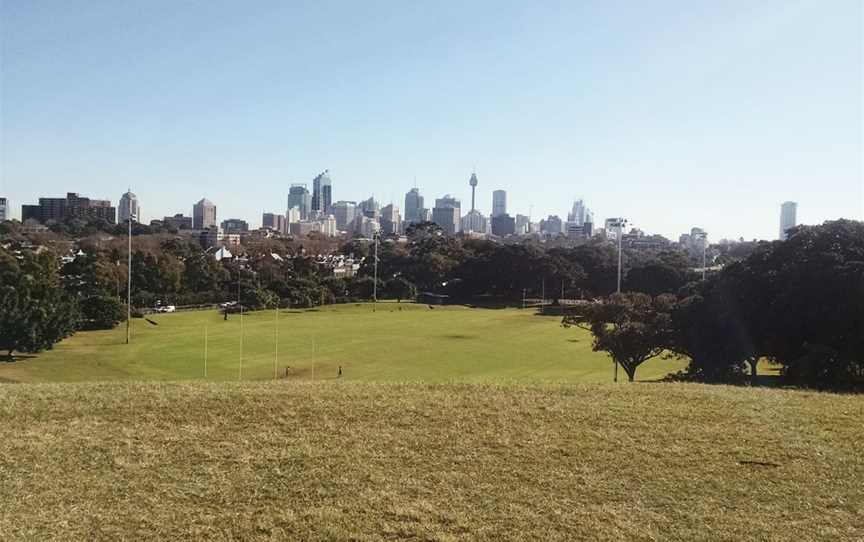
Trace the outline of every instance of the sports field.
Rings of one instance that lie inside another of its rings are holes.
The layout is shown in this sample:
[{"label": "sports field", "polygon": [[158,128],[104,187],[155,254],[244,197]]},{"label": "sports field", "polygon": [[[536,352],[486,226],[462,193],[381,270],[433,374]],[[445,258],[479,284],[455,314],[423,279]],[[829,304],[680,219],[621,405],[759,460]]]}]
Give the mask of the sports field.
[{"label": "sports field", "polygon": [[[591,352],[591,335],[584,330],[560,327],[560,317],[538,315],[532,310],[508,309],[483,309],[403,303],[381,303],[374,307],[370,304],[337,305],[308,310],[255,311],[242,316],[230,315],[228,322],[216,311],[201,311],[147,316],[157,325],[134,318],[131,344],[125,344],[125,324],[111,331],[81,332],[55,346],[52,350],[11,363],[0,363],[0,381],[35,382],[109,380],[169,380],[206,378],[212,380],[255,380],[279,378],[298,380],[336,379],[339,365],[344,369],[342,379],[376,381],[523,381],[598,382],[611,381],[613,364],[607,354]],[[637,371],[637,380],[658,379],[685,366],[682,361],[658,359],[648,361]],[[627,380],[622,370],[618,377]]]}]

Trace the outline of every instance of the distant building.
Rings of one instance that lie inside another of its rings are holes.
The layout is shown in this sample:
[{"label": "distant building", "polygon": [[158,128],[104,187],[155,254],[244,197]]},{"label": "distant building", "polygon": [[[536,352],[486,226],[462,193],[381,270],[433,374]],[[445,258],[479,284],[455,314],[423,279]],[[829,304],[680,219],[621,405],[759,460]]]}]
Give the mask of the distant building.
[{"label": "distant building", "polygon": [[486,234],[488,231],[488,225],[486,217],[480,212],[475,209],[468,212],[461,220],[461,231],[468,233],[479,233]]},{"label": "distant building", "polygon": [[391,203],[381,209],[380,222],[381,232],[386,235],[398,235],[402,233],[401,222],[401,216],[398,207]]},{"label": "distant building", "polygon": [[425,219],[420,214],[424,207],[424,198],[420,193],[418,188],[412,188],[405,196],[405,222],[410,223],[422,222]]},{"label": "distant building", "polygon": [[506,213],[491,217],[491,224],[492,234],[498,236],[502,237],[515,234],[515,219],[507,214]]},{"label": "distant building", "polygon": [[366,200],[361,201],[358,206],[359,213],[364,216],[371,219],[377,219],[379,215],[379,203],[375,200],[373,196]]},{"label": "distant building", "polygon": [[116,222],[116,208],[107,200],[93,200],[80,196],[76,193],[67,193],[66,198],[39,198],[39,205],[22,205],[22,222],[30,219],[38,221],[43,224],[52,221],[60,222],[72,218],[101,218],[112,224]]},{"label": "distant building", "polygon": [[436,204],[432,211],[432,221],[439,225],[445,233],[454,234],[460,231],[460,220],[461,216],[460,209],[461,205],[459,200],[448,194],[443,197],[436,200]]},{"label": "distant building", "polygon": [[287,233],[286,218],[284,215],[275,213],[262,213],[262,228],[270,229],[270,230],[281,233]]},{"label": "distant building", "polygon": [[493,198],[492,207],[492,216],[493,218],[500,215],[503,215],[507,213],[506,197],[506,191],[502,190],[495,190],[492,194]]},{"label": "distant building", "polygon": [[426,208],[422,208],[419,212],[420,216],[420,222],[433,222],[433,214],[431,209]]},{"label": "distant building", "polygon": [[246,233],[250,230],[248,224],[245,220],[234,218],[230,218],[232,219],[227,219],[222,222],[221,225],[222,230],[227,234],[237,234]]},{"label": "distant building", "polygon": [[515,218],[515,226],[516,234],[523,235],[529,233],[530,223],[530,217],[525,215],[517,214]]},{"label": "distant building", "polygon": [[357,212],[357,206],[355,201],[347,201],[341,200],[332,205],[331,210],[334,217],[335,217],[337,230],[346,231],[354,220]]},{"label": "distant building", "polygon": [[617,240],[619,228],[618,224],[620,219],[618,218],[607,218],[604,222],[604,230],[606,238],[610,240]]},{"label": "distant building", "polygon": [[4,221],[9,219],[8,208],[8,200],[4,197],[0,197],[0,222]]},{"label": "distant building", "polygon": [[788,230],[795,227],[797,224],[797,202],[787,201],[781,205],[780,223],[779,240],[786,240],[788,237]]},{"label": "distant building", "polygon": [[119,223],[126,223],[131,214],[132,221],[141,223],[141,212],[137,196],[129,190],[121,196],[117,210]]},{"label": "distant building", "polygon": [[568,213],[567,222],[575,224],[575,226],[581,227],[586,220],[586,214],[590,212],[585,206],[582,199],[577,199],[574,203],[570,213]]},{"label": "distant building", "polygon": [[217,226],[217,217],[216,206],[211,202],[205,198],[203,198],[193,205],[193,229],[199,229],[201,230]]},{"label": "distant building", "polygon": [[332,184],[328,170],[326,170],[313,179],[313,189],[311,203],[311,210],[320,212],[325,215],[330,214],[331,210],[332,194]]},{"label": "distant building", "polygon": [[556,215],[549,215],[545,220],[541,220],[539,226],[541,234],[554,236],[563,233],[564,222]]},{"label": "distant building", "polygon": [[179,213],[171,217],[165,216],[162,221],[163,225],[178,230],[187,230],[193,228],[193,217],[184,216],[184,215]]},{"label": "distant building", "polygon": [[312,208],[312,196],[306,187],[306,184],[300,183],[295,183],[290,186],[288,197],[287,208],[290,209],[294,207],[298,208],[301,220],[306,220],[310,215]]}]

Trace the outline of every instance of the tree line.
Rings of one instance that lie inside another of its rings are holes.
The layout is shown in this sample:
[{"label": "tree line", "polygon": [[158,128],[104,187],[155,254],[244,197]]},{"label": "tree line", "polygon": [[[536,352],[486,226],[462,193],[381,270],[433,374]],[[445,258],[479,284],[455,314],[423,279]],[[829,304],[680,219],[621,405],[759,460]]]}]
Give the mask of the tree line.
[{"label": "tree line", "polygon": [[703,281],[688,283],[675,294],[650,295],[636,291],[613,295],[600,302],[584,306],[577,314],[565,316],[563,323],[588,329],[593,333],[595,350],[608,352],[632,380],[639,365],[657,355],[682,356],[690,361],[680,378],[711,382],[738,382],[756,379],[759,363],[764,360],[779,365],[782,379],[789,384],[828,389],[855,389],[864,386],[864,223],[839,219],[819,226],[798,227],[787,241],[762,244],[744,259],[730,263],[719,273]]}]

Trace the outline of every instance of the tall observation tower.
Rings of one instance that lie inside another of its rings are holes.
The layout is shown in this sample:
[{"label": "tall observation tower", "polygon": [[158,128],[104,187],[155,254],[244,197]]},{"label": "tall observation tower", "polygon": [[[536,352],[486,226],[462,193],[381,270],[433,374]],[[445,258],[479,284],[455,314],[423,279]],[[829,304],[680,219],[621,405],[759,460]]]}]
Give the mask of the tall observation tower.
[{"label": "tall observation tower", "polygon": [[475,173],[472,172],[469,182],[472,190],[471,207],[471,211],[475,211],[475,190],[478,183],[478,180]]}]

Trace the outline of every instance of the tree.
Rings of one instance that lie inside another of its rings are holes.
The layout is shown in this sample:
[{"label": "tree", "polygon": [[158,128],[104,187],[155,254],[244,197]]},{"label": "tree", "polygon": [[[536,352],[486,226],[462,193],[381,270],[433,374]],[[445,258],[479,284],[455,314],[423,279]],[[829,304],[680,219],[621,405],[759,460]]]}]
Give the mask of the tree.
[{"label": "tree", "polygon": [[417,293],[416,286],[411,282],[400,276],[401,277],[395,277],[386,282],[385,289],[387,296],[391,298],[396,298],[398,303],[403,299],[413,299]]},{"label": "tree", "polygon": [[668,344],[671,327],[671,318],[670,313],[675,301],[674,297],[665,295],[654,298],[648,295],[639,293],[614,294],[604,301],[585,306],[581,314],[565,316],[562,323],[566,326],[574,325],[591,331],[594,338],[593,351],[604,351],[610,354],[614,362],[620,364],[626,373],[630,382],[634,381],[637,368],[646,361],[661,354]]},{"label": "tree", "polygon": [[72,334],[78,325],[78,310],[74,299],[61,286],[60,278],[57,272],[59,265],[56,257],[47,251],[40,254],[26,253],[20,264],[10,255],[0,248],[0,344],[0,350],[6,351],[9,360],[13,360],[13,352],[36,352],[50,348],[57,342]]},{"label": "tree", "polygon": [[82,329],[113,329],[117,324],[126,320],[126,305],[115,297],[109,296],[101,296],[97,295],[84,298],[80,301],[81,321]]},{"label": "tree", "polygon": [[685,283],[685,272],[669,264],[658,260],[654,260],[630,269],[627,273],[623,288],[628,291],[645,293],[652,296],[656,296],[666,293],[676,293]]}]

